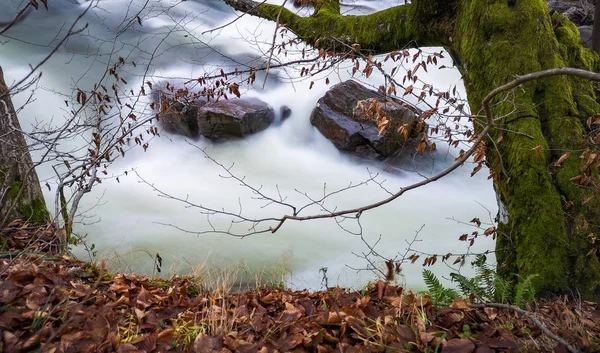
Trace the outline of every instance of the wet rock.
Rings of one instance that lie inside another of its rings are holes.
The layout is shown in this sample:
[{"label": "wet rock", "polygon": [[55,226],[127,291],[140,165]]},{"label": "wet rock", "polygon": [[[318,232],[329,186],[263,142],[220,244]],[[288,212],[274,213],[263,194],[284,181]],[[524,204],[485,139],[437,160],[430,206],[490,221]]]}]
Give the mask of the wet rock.
[{"label": "wet rock", "polygon": [[563,13],[575,5],[577,5],[573,3],[564,1],[552,0],[547,0],[548,6],[551,11],[555,11],[561,13]]},{"label": "wet rock", "polygon": [[267,103],[254,99],[236,99],[232,100],[222,100],[217,102],[197,103],[186,105],[182,103],[173,103],[168,110],[160,114],[161,123],[168,132],[176,133],[192,138],[197,138],[201,136],[216,140],[231,138],[240,138],[267,129],[273,121],[275,116],[273,109]]},{"label": "wet rock", "polygon": [[593,24],[594,11],[594,7],[593,3],[584,1],[567,1],[549,0],[547,2],[550,10],[555,11],[561,13],[567,17],[578,26],[589,25]]},{"label": "wet rock", "polygon": [[292,112],[291,107],[290,109],[287,105],[283,105],[280,109],[281,122],[285,121],[285,120],[291,116]]},{"label": "wet rock", "polygon": [[166,131],[172,133],[183,135],[192,138],[197,138],[199,135],[198,125],[196,120],[199,107],[206,103],[194,103],[187,105],[181,102],[177,102],[172,104],[167,110],[159,114],[161,124]]},{"label": "wet rock", "polygon": [[579,26],[578,28],[580,33],[583,44],[586,48],[592,48],[592,32],[593,26]]},{"label": "wet rock", "polygon": [[586,8],[575,6],[573,6],[563,13],[567,17],[574,23],[577,25],[593,25],[593,10],[591,11]]},{"label": "wet rock", "polygon": [[[352,80],[348,80],[332,87],[318,102],[311,115],[311,123],[340,150],[348,151],[369,158],[378,157],[389,157],[401,150],[406,144],[420,137],[420,133],[416,131],[416,123],[419,117],[414,112],[420,113],[414,108],[398,99],[391,99]],[[359,102],[368,105],[375,101],[379,103],[386,116],[390,121],[390,127],[380,136],[376,120],[367,118],[365,114],[356,109]],[[397,132],[398,128],[405,123],[409,132],[409,139],[404,138],[404,134]]]},{"label": "wet rock", "polygon": [[358,157],[368,159],[378,159],[382,157],[372,146],[368,145],[358,145],[354,151]]},{"label": "wet rock", "polygon": [[251,99],[239,99],[235,100],[222,100],[218,102],[211,102],[204,105],[198,110],[197,119],[200,134],[211,139],[218,139],[234,137],[243,137],[264,130],[269,127],[274,120],[275,116],[273,109],[266,103],[259,100]]}]

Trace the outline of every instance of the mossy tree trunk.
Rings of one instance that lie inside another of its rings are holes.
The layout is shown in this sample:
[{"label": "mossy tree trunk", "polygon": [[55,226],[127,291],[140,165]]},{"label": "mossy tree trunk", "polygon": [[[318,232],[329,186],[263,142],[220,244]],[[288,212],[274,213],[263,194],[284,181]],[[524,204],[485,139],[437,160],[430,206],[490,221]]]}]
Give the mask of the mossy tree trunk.
[{"label": "mossy tree trunk", "polygon": [[21,218],[28,222],[41,223],[47,223],[50,219],[43,196],[37,174],[18,120],[9,93],[8,88],[4,80],[2,69],[0,67],[0,227],[14,219]]},{"label": "mossy tree trunk", "polygon": [[[503,138],[497,149],[488,147],[487,161],[494,177],[495,188],[501,202],[502,214],[496,251],[500,268],[507,276],[538,274],[537,285],[539,292],[565,293],[576,289],[586,298],[600,298],[600,263],[597,255],[587,256],[592,247],[588,234],[600,234],[600,196],[583,203],[597,193],[593,188],[584,188],[569,180],[582,171],[581,151],[585,148],[585,136],[591,132],[586,125],[587,118],[600,111],[591,82],[562,76],[529,83],[514,91],[511,101],[494,106],[494,115],[499,118],[489,139],[497,140],[501,133]],[[394,7],[374,14],[361,16],[342,16],[339,12],[338,1],[320,0],[312,17],[300,17],[287,10],[283,10],[280,22],[285,24],[301,38],[312,44],[318,39],[337,38],[382,53],[416,44],[422,46],[443,46],[452,52],[464,80],[472,113],[480,111],[483,98],[495,88],[512,80],[518,75],[559,67],[574,67],[598,72],[599,57],[590,50],[583,48],[575,25],[558,13],[550,14],[545,0],[413,0],[411,4]],[[233,8],[268,19],[274,19],[280,11],[278,6],[265,4],[261,5],[248,0],[226,0]],[[553,164],[568,150],[573,155],[558,168]]]}]

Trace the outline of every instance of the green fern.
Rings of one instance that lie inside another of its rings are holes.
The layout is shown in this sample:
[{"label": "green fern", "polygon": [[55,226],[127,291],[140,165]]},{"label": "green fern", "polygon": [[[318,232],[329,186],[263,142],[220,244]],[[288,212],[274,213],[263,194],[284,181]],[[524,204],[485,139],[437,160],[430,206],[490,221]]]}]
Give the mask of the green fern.
[{"label": "green fern", "polygon": [[523,277],[519,276],[520,279],[515,288],[514,304],[521,307],[525,306],[532,303],[535,299],[535,287],[533,281],[536,277],[540,276],[537,274],[533,274],[523,279]]},{"label": "green fern", "polygon": [[501,277],[494,269],[489,267],[487,263],[487,259],[485,255],[478,255],[473,263],[476,275],[472,278],[468,278],[460,274],[454,273],[451,274],[452,280],[456,282],[464,297],[474,297],[476,301],[483,302],[489,302],[508,303],[512,301],[512,293],[513,287],[512,282]]},{"label": "green fern", "polygon": [[428,269],[424,269],[422,273],[424,281],[426,285],[429,292],[432,293],[438,293],[442,291],[443,287],[441,283],[435,275],[429,270]]},{"label": "green fern", "polygon": [[452,301],[459,297],[459,295],[457,291],[453,289],[444,287],[436,276],[429,269],[424,269],[422,275],[432,301],[435,305],[446,306],[452,303]]},{"label": "green fern", "polygon": [[511,301],[512,295],[513,286],[512,282],[503,278],[496,272],[494,272],[494,286],[493,301],[499,303],[507,303]]},{"label": "green fern", "polygon": [[480,279],[480,286],[482,290],[481,297],[488,301],[492,301],[496,294],[496,271],[488,267],[487,262],[487,257],[483,254],[477,256],[473,264],[476,268],[477,277],[481,278]]},{"label": "green fern", "polygon": [[534,279],[539,275],[531,275],[525,278],[520,277],[516,287],[513,282],[503,278],[493,269],[488,266],[484,255],[479,255],[473,263],[475,268],[476,276],[470,278],[458,273],[450,273],[452,281],[456,283],[460,293],[453,289],[444,287],[439,280],[430,270],[423,269],[423,277],[429,293],[434,304],[439,305],[448,305],[455,299],[459,297],[469,297],[478,302],[510,303],[522,307],[532,303],[535,299],[535,294]]},{"label": "green fern", "polygon": [[457,283],[457,285],[461,292],[462,296],[469,297],[473,294],[476,298],[480,298],[484,293],[484,292],[480,285],[480,280],[478,277],[468,278],[461,274],[457,273],[451,273],[450,275],[453,281]]}]

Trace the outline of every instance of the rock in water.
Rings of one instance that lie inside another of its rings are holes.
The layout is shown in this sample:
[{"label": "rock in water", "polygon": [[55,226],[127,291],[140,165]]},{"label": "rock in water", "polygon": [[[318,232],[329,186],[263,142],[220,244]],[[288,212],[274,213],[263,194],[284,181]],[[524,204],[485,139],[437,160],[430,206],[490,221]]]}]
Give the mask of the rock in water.
[{"label": "rock in water", "polygon": [[203,136],[215,140],[230,138],[240,138],[264,130],[269,127],[275,117],[274,111],[267,103],[254,99],[233,99],[201,104],[191,104],[186,106],[182,103],[175,103],[166,111],[160,114],[161,122],[167,131],[183,135],[192,138]]},{"label": "rock in water", "polygon": [[180,102],[175,102],[166,110],[159,114],[160,120],[165,130],[171,133],[174,133],[186,136],[186,137],[195,138],[199,137],[199,133],[197,119],[198,107],[203,104],[191,103],[193,104],[186,105]]},{"label": "rock in water", "polygon": [[557,0],[547,0],[547,3],[550,10],[558,12],[564,15],[578,26],[591,25],[593,24],[594,12],[594,4],[590,1],[567,0],[563,1]]},{"label": "rock in water", "polygon": [[[374,152],[382,157],[389,157],[396,153],[411,140],[418,140],[420,133],[416,131],[417,116],[418,110],[399,100],[387,97],[376,91],[369,89],[354,81],[348,80],[332,87],[318,102],[311,116],[311,123],[340,150],[353,152],[366,157],[372,157]],[[369,104],[377,100],[391,124],[386,131],[380,135],[377,123],[374,119],[370,119],[356,109],[360,101]],[[403,134],[396,130],[405,123],[409,133],[408,141]],[[365,150],[370,152],[365,154]]]},{"label": "rock in water", "polygon": [[286,105],[284,105],[280,107],[281,122],[285,121],[285,120],[291,116],[292,112],[291,108],[290,108]]},{"label": "rock in water", "polygon": [[243,137],[264,130],[269,127],[274,120],[275,116],[274,110],[266,103],[259,100],[251,99],[238,99],[234,100],[222,100],[218,102],[207,103],[198,110],[197,118],[199,130],[199,134],[211,139],[219,139],[231,137]]},{"label": "rock in water", "polygon": [[578,27],[583,44],[584,47],[592,49],[592,40],[593,26],[580,26]]}]

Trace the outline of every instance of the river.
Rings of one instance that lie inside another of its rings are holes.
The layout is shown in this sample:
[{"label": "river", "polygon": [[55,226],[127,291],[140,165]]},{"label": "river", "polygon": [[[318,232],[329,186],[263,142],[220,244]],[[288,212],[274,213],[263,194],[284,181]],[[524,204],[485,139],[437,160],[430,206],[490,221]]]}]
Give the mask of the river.
[{"label": "river", "polygon": [[[265,207],[234,181],[222,178],[223,171],[196,147],[205,148],[210,157],[227,166],[234,164],[233,173],[270,194],[280,193],[296,204],[308,202],[302,192],[317,198],[325,188],[330,191],[369,179],[369,171],[380,173],[387,189],[394,190],[433,174],[452,163],[458,151],[438,141],[438,151],[404,164],[403,170],[390,172],[383,168],[358,162],[341,153],[309,124],[309,116],[317,101],[331,85],[352,77],[346,64],[329,73],[330,85],[324,83],[324,74],[309,80],[300,80],[292,70],[272,70],[264,90],[261,79],[242,94],[265,100],[277,110],[285,104],[294,112],[286,122],[246,139],[217,144],[206,140],[188,141],[182,137],[165,134],[152,140],[147,151],[139,149],[116,161],[108,170],[115,175],[134,169],[147,182],[172,195],[216,208],[240,209],[258,216],[279,216],[281,211],[274,207]],[[243,239],[220,234],[192,234],[180,231],[167,224],[194,231],[205,231],[211,227],[204,215],[175,201],[159,196],[133,173],[125,178],[106,180],[85,197],[81,209],[88,212],[75,226],[75,231],[86,235],[87,243],[95,245],[96,259],[104,258],[113,269],[152,274],[154,265],[153,255],[158,252],[163,259],[162,275],[190,273],[200,267],[207,271],[226,268],[237,269],[238,275],[256,271],[277,272],[285,268],[284,280],[290,287],[318,289],[322,287],[322,268],[327,268],[328,285],[358,287],[375,278],[372,272],[354,270],[368,264],[354,254],[368,251],[361,237],[347,232],[332,219],[304,222],[287,222],[277,233],[252,235]],[[120,55],[138,63],[138,69],[129,67],[122,74],[132,89],[140,88],[143,70],[154,52],[147,79],[158,84],[168,80],[174,83],[222,68],[227,70],[257,61],[257,50],[268,50],[275,24],[246,15],[228,26],[206,33],[234,20],[236,13],[220,1],[101,0],[84,18],[89,27],[79,35],[73,37],[41,68],[43,75],[32,101],[18,113],[24,131],[39,121],[59,121],[66,116],[64,100],[73,96],[75,86],[88,90]],[[467,223],[475,217],[490,223],[497,211],[496,198],[486,169],[471,178],[472,165],[468,164],[440,181],[407,193],[398,200],[362,215],[361,224],[365,240],[373,245],[380,238],[376,250],[389,259],[404,252],[408,243],[422,227],[414,249],[429,253],[466,252],[468,246],[457,237],[475,230]],[[18,80],[50,51],[62,26],[68,27],[89,3],[81,0],[48,0],[49,10],[36,11],[0,38],[0,55],[7,82]],[[342,193],[328,201],[328,207],[339,209],[381,200],[388,194],[377,185],[371,184]],[[421,72],[420,77],[441,90],[456,85],[462,97],[466,97],[460,75],[455,68]],[[404,3],[396,0],[370,1],[347,2],[342,11],[349,14],[366,13]],[[422,288],[421,267],[420,262],[404,266],[402,282],[413,288]],[[45,164],[38,168],[41,180],[55,186],[51,165]],[[482,251],[494,248],[492,239],[480,238],[470,251]],[[21,2],[14,0],[0,5],[1,21]],[[141,13],[142,27],[125,20],[145,5]],[[16,106],[24,105],[29,96],[27,91],[13,97]],[[231,220],[214,217],[212,225],[224,229]],[[368,80],[357,78],[376,87],[383,81],[375,74]],[[442,276],[450,270],[439,262],[433,268]],[[48,204],[54,205],[54,192],[44,188]],[[76,247],[73,252],[83,258],[89,257],[83,247]],[[65,149],[78,145],[81,141],[64,141]],[[356,232],[358,225],[347,221],[343,225]],[[452,63],[447,54],[443,65],[451,67]],[[310,80],[317,81],[309,91]]]}]

